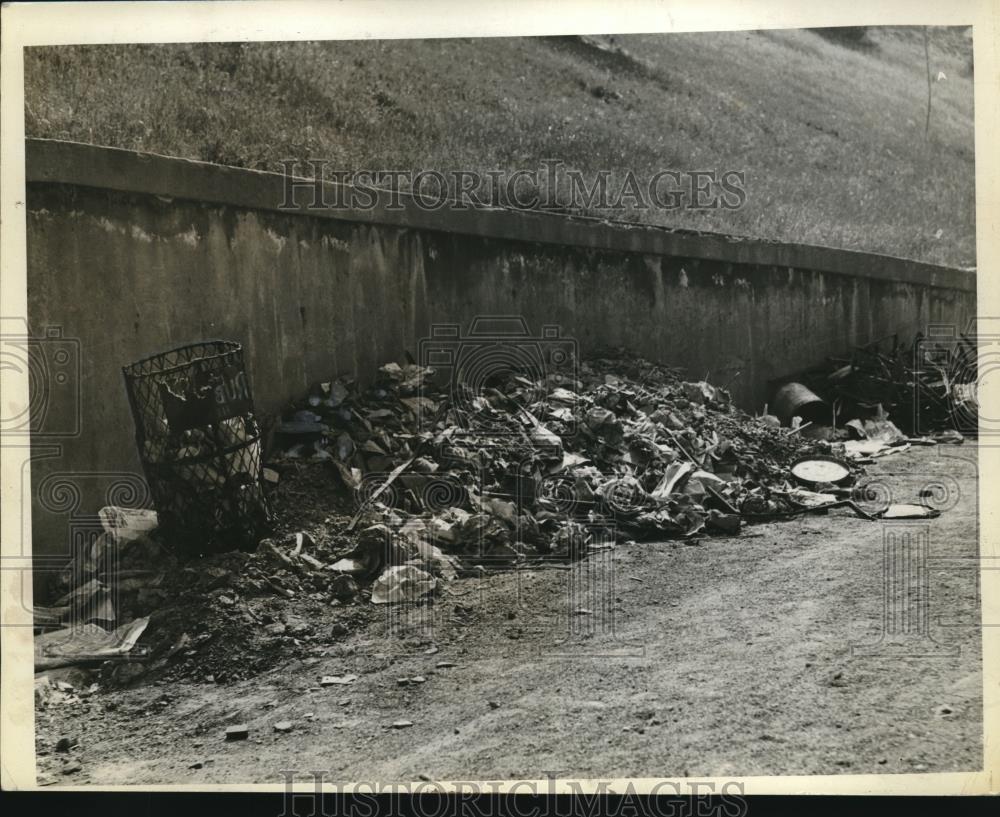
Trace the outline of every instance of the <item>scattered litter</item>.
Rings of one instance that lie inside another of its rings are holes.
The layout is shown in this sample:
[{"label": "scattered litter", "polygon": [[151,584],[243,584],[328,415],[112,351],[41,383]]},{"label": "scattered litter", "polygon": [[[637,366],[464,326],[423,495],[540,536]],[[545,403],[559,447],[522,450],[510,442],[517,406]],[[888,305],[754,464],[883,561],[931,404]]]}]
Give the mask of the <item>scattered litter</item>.
[{"label": "scattered litter", "polygon": [[349,601],[357,597],[360,588],[356,580],[350,576],[344,575],[332,577],[328,586],[329,591],[332,597],[343,602]]},{"label": "scattered litter", "polygon": [[104,530],[117,545],[126,545],[150,533],[158,527],[158,518],[155,511],[114,506],[105,506],[100,510],[98,515]]},{"label": "scattered litter", "polygon": [[35,636],[35,671],[69,665],[114,659],[125,656],[131,651],[149,623],[149,618],[140,618],[109,632],[94,624],[87,624],[80,627],[63,629]]},{"label": "scattered litter", "polygon": [[275,732],[284,733],[290,732],[293,728],[293,724],[289,721],[280,721],[274,724],[273,728]]},{"label": "scattered litter", "polygon": [[228,727],[225,731],[225,741],[235,741],[248,739],[249,733],[249,727],[245,724],[241,724]]},{"label": "scattered litter", "polygon": [[69,752],[73,747],[79,746],[78,740],[75,738],[62,737],[57,742],[55,748],[55,752],[65,753]]},{"label": "scattered litter", "polygon": [[900,503],[890,505],[878,515],[883,519],[902,519],[935,518],[940,516],[940,511],[923,505]]},{"label": "scattered litter", "polygon": [[851,472],[848,466],[835,458],[820,456],[810,456],[794,462],[789,472],[801,483],[812,486],[822,484],[836,484],[849,478]]},{"label": "scattered litter", "polygon": [[320,681],[320,686],[346,685],[354,683],[359,677],[353,673],[341,676],[323,676]]},{"label": "scattered litter", "polygon": [[787,497],[800,506],[806,508],[819,508],[837,502],[837,496],[833,494],[816,492],[802,489],[794,489],[787,492]]},{"label": "scattered litter", "polygon": [[709,509],[706,524],[707,529],[729,534],[734,534],[739,532],[742,522],[741,517],[737,514],[729,514],[721,512],[716,509]]},{"label": "scattered litter", "polygon": [[391,724],[390,728],[397,729],[412,727],[415,724],[409,720],[397,720]]},{"label": "scattered litter", "polygon": [[843,443],[843,449],[848,456],[854,459],[862,459],[870,457],[888,449],[886,444],[878,440],[850,440]]},{"label": "scattered litter", "polygon": [[857,432],[858,436],[863,439],[880,442],[888,446],[899,444],[905,442],[907,438],[885,415],[880,405],[879,408],[879,415],[874,419],[861,420],[857,419],[851,420],[845,423],[845,427],[850,428]]},{"label": "scattered litter", "polygon": [[387,569],[373,585],[371,598],[373,603],[380,604],[414,601],[434,591],[437,585],[436,579],[424,571],[412,565],[397,565]]},{"label": "scattered litter", "polygon": [[942,444],[955,444],[959,445],[963,443],[965,438],[961,433],[954,429],[945,429],[933,435],[934,442]]}]

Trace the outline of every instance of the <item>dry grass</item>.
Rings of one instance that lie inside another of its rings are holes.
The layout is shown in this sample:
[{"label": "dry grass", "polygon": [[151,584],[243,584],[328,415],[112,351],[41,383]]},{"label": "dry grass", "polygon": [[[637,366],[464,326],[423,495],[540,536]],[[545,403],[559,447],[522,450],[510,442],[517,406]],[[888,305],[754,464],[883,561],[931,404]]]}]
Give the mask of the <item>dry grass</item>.
[{"label": "dry grass", "polygon": [[539,166],[541,159],[556,158],[587,173],[604,168],[647,178],[661,168],[746,170],[749,198],[737,211],[639,211],[626,217],[681,227],[861,249],[962,266],[975,264],[971,43],[960,30],[932,29],[931,69],[948,77],[935,84],[929,139],[923,134],[927,89],[921,30],[873,29],[868,47],[847,47],[811,31],[601,37],[620,51],[616,54],[567,38],[37,48],[25,52],[27,135],[84,141],[272,170],[285,158],[324,158],[345,169],[380,168],[489,169]]}]

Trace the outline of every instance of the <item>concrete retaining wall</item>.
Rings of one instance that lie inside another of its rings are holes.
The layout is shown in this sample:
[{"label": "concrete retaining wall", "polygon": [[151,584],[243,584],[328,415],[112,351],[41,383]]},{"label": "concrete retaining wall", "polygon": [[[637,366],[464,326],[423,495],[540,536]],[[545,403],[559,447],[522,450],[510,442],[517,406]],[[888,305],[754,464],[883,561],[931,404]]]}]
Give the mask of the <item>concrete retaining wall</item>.
[{"label": "concrete retaining wall", "polygon": [[[963,325],[976,313],[974,273],[860,253],[688,233],[546,214],[487,209],[427,212],[411,205],[392,211],[382,199],[372,210],[281,210],[285,181],[276,175],[68,143],[28,140],[28,311],[33,335],[59,326],[63,337],[48,340],[78,351],[80,375],[74,388],[50,389],[45,420],[33,440],[33,526],[36,555],[65,555],[68,530],[92,525],[91,513],[108,500],[143,502],[121,365],[185,342],[215,337],[242,342],[259,408],[271,412],[318,380],[351,371],[362,377],[382,363],[418,353],[420,341],[437,322],[467,325],[478,315],[521,315],[534,333],[555,324],[585,352],[603,345],[622,345],[730,387],[740,404],[757,409],[767,397],[767,381],[895,331],[909,336],[930,322]],[[65,483],[77,486],[71,503],[51,499]]]}]

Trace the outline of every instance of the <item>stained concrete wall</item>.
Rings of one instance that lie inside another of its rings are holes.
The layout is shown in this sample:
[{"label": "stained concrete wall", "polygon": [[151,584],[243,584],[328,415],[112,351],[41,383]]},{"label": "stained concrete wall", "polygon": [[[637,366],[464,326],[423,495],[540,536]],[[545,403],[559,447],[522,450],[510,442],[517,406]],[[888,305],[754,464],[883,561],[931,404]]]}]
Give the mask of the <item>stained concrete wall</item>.
[{"label": "stained concrete wall", "polygon": [[258,407],[272,412],[313,383],[341,373],[364,374],[409,352],[415,356],[433,324],[468,324],[478,315],[521,315],[534,333],[554,324],[584,352],[604,345],[629,346],[647,357],[687,367],[693,376],[727,384],[744,407],[759,407],[767,397],[767,381],[895,331],[907,336],[933,322],[963,325],[975,314],[975,276],[967,272],[861,253],[735,239],[552,215],[491,209],[427,212],[410,204],[396,211],[381,199],[371,211],[309,209],[310,194],[300,192],[297,209],[281,210],[287,192],[280,176],[76,144],[30,140],[27,169],[29,318],[34,335],[59,326],[64,346],[78,355],[80,370],[72,388],[49,388],[46,415],[31,443],[35,554],[65,555],[68,531],[93,525],[89,515],[108,500],[142,504],[143,492],[121,365],[182,343],[214,337],[241,341]]}]

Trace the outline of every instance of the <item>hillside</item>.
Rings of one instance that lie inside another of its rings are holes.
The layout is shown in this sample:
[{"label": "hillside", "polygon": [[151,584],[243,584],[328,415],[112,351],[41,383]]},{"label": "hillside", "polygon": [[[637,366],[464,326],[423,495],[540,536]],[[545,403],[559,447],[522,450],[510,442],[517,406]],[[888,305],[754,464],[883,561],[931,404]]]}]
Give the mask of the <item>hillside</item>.
[{"label": "hillside", "polygon": [[33,48],[25,51],[26,135],[69,139],[276,171],[284,159],[323,158],[344,169],[532,169],[550,157],[590,174],[608,168],[616,179],[628,169],[645,179],[662,169],[746,171],[747,203],[738,211],[634,210],[617,216],[681,227],[861,249],[962,266],[975,265],[975,233],[971,43],[962,30],[932,29],[930,55],[933,99],[929,133],[925,138],[927,83],[921,30],[871,30],[865,43],[849,46],[810,31],[558,38]]}]

